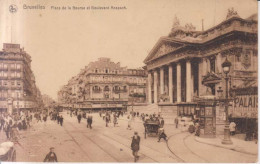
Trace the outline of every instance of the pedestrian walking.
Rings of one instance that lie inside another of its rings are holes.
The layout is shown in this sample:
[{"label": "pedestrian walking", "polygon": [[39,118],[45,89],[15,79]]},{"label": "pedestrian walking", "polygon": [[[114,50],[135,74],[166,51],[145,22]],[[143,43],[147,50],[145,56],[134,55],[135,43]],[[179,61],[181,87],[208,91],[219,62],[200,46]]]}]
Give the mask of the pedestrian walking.
[{"label": "pedestrian walking", "polygon": [[37,124],[39,121],[42,122],[41,116],[42,115],[38,114],[38,117]]},{"label": "pedestrian walking", "polygon": [[92,128],[92,116],[88,115],[87,122],[87,128],[93,129]]},{"label": "pedestrian walking", "polygon": [[160,122],[160,127],[163,128],[164,126],[164,119],[162,118]]},{"label": "pedestrian walking", "polygon": [[83,112],[83,115],[82,115],[85,120],[87,118],[86,113],[87,112]]},{"label": "pedestrian walking", "polygon": [[46,156],[44,160],[44,162],[58,162],[56,153],[54,151],[54,147],[52,147],[51,146],[50,151]]},{"label": "pedestrian walking", "polygon": [[60,126],[61,125],[62,127],[64,119],[62,115],[59,117]]},{"label": "pedestrian walking", "polygon": [[174,121],[175,121],[176,128],[178,128],[178,125],[179,121],[178,116],[177,116]]},{"label": "pedestrian walking", "polygon": [[105,119],[106,123],[106,127],[108,127],[109,119],[109,115],[106,115],[106,119],[105,117],[106,121]]},{"label": "pedestrian walking", "polygon": [[127,130],[131,130],[132,118],[134,118],[129,115],[127,118],[128,122],[128,125]]},{"label": "pedestrian walking", "polygon": [[139,159],[138,152],[140,148],[140,137],[137,132],[134,132],[134,136],[132,137],[132,141],[131,145],[132,153],[134,157],[134,160],[135,162]]},{"label": "pedestrian walking", "polygon": [[44,122],[48,121],[47,120],[47,115],[44,115],[43,118]]},{"label": "pedestrian walking", "polygon": [[162,137],[165,141],[169,140],[167,139],[167,135],[165,133],[163,128],[161,128],[159,129],[160,133],[159,131],[159,137],[158,141],[159,143],[161,138],[162,140]]},{"label": "pedestrian walking", "polygon": [[57,124],[60,124],[60,117],[61,116],[57,115]]},{"label": "pedestrian walking", "polygon": [[1,130],[4,128],[5,122],[4,118],[1,116],[0,121],[1,124],[0,129]]},{"label": "pedestrian walking", "polygon": [[11,127],[9,123],[6,123],[4,129],[4,130],[6,134],[7,139],[10,139],[10,135]]},{"label": "pedestrian walking", "polygon": [[236,125],[234,121],[232,121],[229,126],[230,130],[230,133],[232,136],[236,134],[235,133]]},{"label": "pedestrian walking", "polygon": [[81,121],[81,119],[82,117],[80,113],[77,115],[78,123],[82,122]]},{"label": "pedestrian walking", "polygon": [[115,127],[117,123],[118,125],[117,120],[117,116],[115,114],[113,119],[114,127]]},{"label": "pedestrian walking", "polygon": [[199,122],[198,120],[195,124],[195,136],[200,136],[200,127]]}]

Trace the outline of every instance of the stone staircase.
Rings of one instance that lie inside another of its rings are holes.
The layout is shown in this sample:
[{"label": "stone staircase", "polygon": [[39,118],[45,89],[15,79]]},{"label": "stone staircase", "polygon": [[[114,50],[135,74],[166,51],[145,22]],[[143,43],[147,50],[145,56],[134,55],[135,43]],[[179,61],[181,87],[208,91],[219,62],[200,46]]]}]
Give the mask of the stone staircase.
[{"label": "stone staircase", "polygon": [[177,106],[169,105],[159,105],[161,115],[164,119],[166,124],[174,124],[174,119],[176,118],[177,114]]},{"label": "stone staircase", "polygon": [[[158,104],[146,104],[148,105],[143,105],[133,106],[133,110],[136,112],[148,114],[158,114],[160,112],[161,115],[164,119],[166,124],[174,124],[174,120],[177,115],[177,106],[169,105],[159,105],[158,107]],[[128,109],[130,112],[132,108],[130,105]]]},{"label": "stone staircase", "polygon": [[[147,104],[145,105],[137,105],[133,106],[133,111],[141,113],[150,114],[154,114],[154,113],[158,114],[158,105],[156,104]],[[128,109],[128,111],[131,111],[132,110],[132,106],[129,106]]]}]

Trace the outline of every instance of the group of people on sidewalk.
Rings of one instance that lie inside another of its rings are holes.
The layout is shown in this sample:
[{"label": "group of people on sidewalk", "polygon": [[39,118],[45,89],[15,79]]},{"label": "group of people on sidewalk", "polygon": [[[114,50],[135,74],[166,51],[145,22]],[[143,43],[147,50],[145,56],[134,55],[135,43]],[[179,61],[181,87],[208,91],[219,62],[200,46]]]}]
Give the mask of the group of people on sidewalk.
[{"label": "group of people on sidewalk", "polygon": [[15,113],[11,114],[6,112],[1,112],[0,115],[0,131],[4,131],[6,135],[7,140],[13,141],[14,142],[18,142],[18,139],[21,138],[19,132],[19,131],[23,130],[27,130],[31,125],[32,119],[33,119],[32,115],[29,111],[23,112],[22,111]]},{"label": "group of people on sidewalk", "polygon": [[113,124],[115,128],[118,124],[118,119],[120,116],[123,117],[124,113],[123,111],[117,111],[108,110],[104,111],[99,111],[99,116],[104,120],[106,124],[104,125],[107,127],[110,125],[108,124],[112,122],[112,118],[110,117],[113,117]]},{"label": "group of people on sidewalk", "polygon": [[[60,111],[55,110],[50,112],[49,113],[50,119],[54,121],[57,121],[57,125],[58,124],[61,126],[63,126],[64,119],[63,116],[58,112]],[[46,115],[46,119],[47,121],[47,117]]]}]

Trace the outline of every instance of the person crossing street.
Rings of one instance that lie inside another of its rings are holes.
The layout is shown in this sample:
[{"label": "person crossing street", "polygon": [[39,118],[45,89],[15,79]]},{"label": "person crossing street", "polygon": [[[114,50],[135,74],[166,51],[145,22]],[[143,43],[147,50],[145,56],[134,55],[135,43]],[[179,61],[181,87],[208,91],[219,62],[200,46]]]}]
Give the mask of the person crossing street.
[{"label": "person crossing street", "polygon": [[81,121],[81,119],[82,117],[80,113],[77,115],[78,123],[82,122]]},{"label": "person crossing street", "polygon": [[137,132],[134,132],[134,136],[132,137],[132,141],[131,145],[132,153],[134,157],[134,160],[135,162],[139,159],[138,152],[140,148],[140,137]]},{"label": "person crossing street", "polygon": [[92,116],[88,115],[87,122],[87,128],[93,129],[92,128]]}]

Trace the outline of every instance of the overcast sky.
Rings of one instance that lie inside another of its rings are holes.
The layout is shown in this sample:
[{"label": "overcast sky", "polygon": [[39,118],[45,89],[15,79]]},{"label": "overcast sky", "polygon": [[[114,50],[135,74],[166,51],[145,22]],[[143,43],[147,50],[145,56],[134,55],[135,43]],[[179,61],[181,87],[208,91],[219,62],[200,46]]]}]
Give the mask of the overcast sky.
[{"label": "overcast sky", "polygon": [[[86,65],[90,62],[96,60],[100,57],[108,57],[117,62],[121,62],[121,66],[127,66],[130,68],[140,67],[144,66],[143,61],[160,37],[168,35],[171,29],[175,15],[179,18],[181,26],[191,22],[195,26],[197,30],[201,30],[201,20],[204,19],[204,29],[207,29],[221,22],[226,19],[227,9],[233,7],[243,19],[257,12],[257,0],[1,0],[0,3],[0,29],[0,48],[3,42],[9,42],[21,44],[32,57],[32,69],[35,75],[37,84],[42,92],[49,95],[54,98],[57,98],[57,92],[71,77],[76,75]],[[51,6],[126,6],[127,10],[102,10],[67,11],[51,10]],[[23,4],[30,5],[40,5],[45,6],[45,10],[28,10],[23,9]],[[8,8],[10,4],[16,4],[18,7],[18,12],[14,14],[9,13]],[[12,24],[12,33],[11,31],[10,24]]]}]

